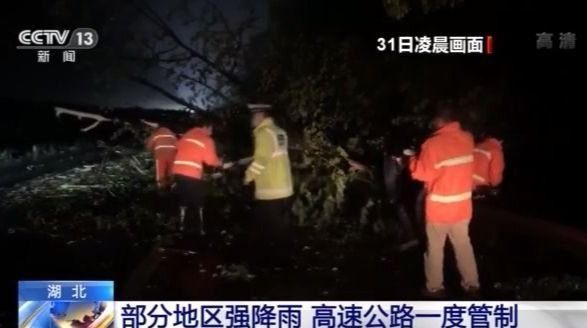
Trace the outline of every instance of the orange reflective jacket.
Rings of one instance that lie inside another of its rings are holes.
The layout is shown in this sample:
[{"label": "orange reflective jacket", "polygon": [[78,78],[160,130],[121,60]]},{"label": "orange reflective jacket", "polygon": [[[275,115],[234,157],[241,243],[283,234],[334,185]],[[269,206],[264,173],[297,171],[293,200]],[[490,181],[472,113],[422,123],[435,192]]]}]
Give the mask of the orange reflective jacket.
[{"label": "orange reflective jacket", "polygon": [[177,153],[174,161],[172,170],[173,174],[183,175],[194,178],[201,179],[203,171],[203,164],[211,166],[216,166],[220,165],[220,161],[217,156],[214,142],[210,136],[201,128],[193,128],[179,139],[177,146]]},{"label": "orange reflective jacket", "polygon": [[177,137],[170,129],[163,127],[159,127],[153,132],[146,142],[146,146],[149,151],[153,152],[156,159],[174,159],[176,152]]},{"label": "orange reflective jacket", "polygon": [[488,138],[476,145],[474,152],[474,173],[473,178],[476,186],[481,185],[498,186],[502,181],[505,165],[503,152],[501,144],[496,138]]},{"label": "orange reflective jacket", "polygon": [[424,182],[427,193],[425,208],[427,221],[435,223],[455,223],[462,220],[469,220],[472,216],[472,202],[471,197],[473,186],[472,176],[473,172],[473,157],[474,141],[470,134],[462,130],[459,122],[452,122],[441,128],[431,137],[423,143],[419,156],[410,158],[409,167],[413,178]]}]

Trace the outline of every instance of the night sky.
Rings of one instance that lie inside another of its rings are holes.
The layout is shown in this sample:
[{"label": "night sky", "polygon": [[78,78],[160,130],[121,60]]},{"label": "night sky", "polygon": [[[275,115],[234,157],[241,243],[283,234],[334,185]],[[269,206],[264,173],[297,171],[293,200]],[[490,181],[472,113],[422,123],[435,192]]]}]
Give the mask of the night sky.
[{"label": "night sky", "polygon": [[[472,65],[482,70],[484,66],[490,70],[511,70],[512,66],[531,62],[535,71],[548,70],[567,65],[565,56],[576,57],[576,52],[566,53],[540,53],[535,50],[535,33],[546,31],[555,32],[578,32],[579,10],[569,1],[556,3],[520,1],[513,4],[507,1],[494,1],[466,2],[455,10],[442,10],[438,13],[424,16],[412,15],[395,25],[386,17],[378,0],[371,5],[361,5],[351,2],[343,5],[333,1],[314,2],[304,0],[292,2],[299,7],[305,6],[313,8],[314,15],[303,17],[291,16],[291,23],[306,27],[309,32],[315,25],[330,26],[333,33],[354,33],[358,30],[365,30],[370,38],[402,33],[415,35],[420,33],[437,34],[444,33],[478,35],[495,34],[495,57],[487,60],[472,60]],[[91,76],[92,71],[100,71],[107,65],[96,60],[89,51],[78,51],[76,63],[60,63],[60,52],[53,52],[52,64],[40,64],[36,62],[36,52],[32,50],[15,50],[18,32],[23,29],[46,28],[72,29],[83,24],[88,25],[87,19],[77,19],[75,13],[64,18],[56,14],[67,10],[66,0],[56,1],[37,1],[16,1],[15,8],[3,13],[2,48],[0,97],[12,97],[26,99],[73,102],[104,106],[133,106],[175,108],[177,104],[142,86],[123,80],[111,80],[105,91],[94,86]],[[153,33],[138,14],[110,12],[105,9],[93,17],[94,24],[89,24],[100,32],[106,26],[112,28],[134,26],[139,33]],[[245,14],[241,8],[242,0],[215,1],[229,19],[236,20]],[[259,20],[255,31],[263,32],[267,30],[268,2],[264,0],[250,2]],[[160,12],[166,12],[175,1],[150,1],[151,5]],[[423,68],[439,63],[443,65],[448,59],[421,58]],[[90,12],[106,1],[78,1],[78,7],[87,5]],[[173,90],[156,71],[147,75],[168,89]],[[193,31],[175,22],[171,22],[185,37]],[[101,43],[108,42],[124,46],[126,40],[102,39]],[[189,94],[191,90],[181,89],[172,92],[182,97]],[[344,12],[333,16],[332,10]],[[528,67],[519,67],[520,72]]]},{"label": "night sky", "polygon": [[[50,64],[37,63],[37,54],[35,50],[16,50],[18,32],[24,29],[73,29],[84,26],[94,28],[100,35],[105,26],[111,29],[125,29],[129,27],[138,33],[153,33],[153,27],[136,12],[124,13],[103,11],[103,14],[94,14],[95,24],[88,24],[86,18],[76,17],[75,13],[69,15],[64,19],[62,13],[67,11],[67,1],[37,1],[17,1],[14,10],[3,12],[2,49],[0,98],[8,98],[84,104],[108,107],[127,107],[138,106],[146,108],[180,108],[184,107],[145,87],[124,79],[109,80],[107,86],[96,87],[95,81],[91,78],[93,71],[99,71],[109,64],[102,63],[89,52],[96,49],[77,52],[76,63],[61,63],[61,50],[52,51]],[[267,29],[267,5],[265,1],[228,0],[215,2],[231,24],[238,21],[243,15],[243,7],[253,9],[258,20],[254,30],[261,32]],[[191,90],[183,88],[175,90],[159,72],[149,72],[147,76],[152,80],[157,82],[166,89],[185,99]],[[149,1],[150,5],[156,10],[162,13],[169,11],[178,1]],[[191,28],[171,19],[169,22],[177,32],[187,38],[191,35]],[[100,4],[107,1],[76,1],[79,5],[87,5],[88,12],[101,8]],[[125,40],[115,39],[104,40],[104,34],[97,48],[109,41],[109,46],[122,47],[126,46]]]}]

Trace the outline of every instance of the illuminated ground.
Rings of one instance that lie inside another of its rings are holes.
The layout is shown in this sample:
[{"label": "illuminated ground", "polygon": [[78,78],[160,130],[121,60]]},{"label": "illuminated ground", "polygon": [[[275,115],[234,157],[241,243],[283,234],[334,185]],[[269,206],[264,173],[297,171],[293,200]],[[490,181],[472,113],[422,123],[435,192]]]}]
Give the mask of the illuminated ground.
[{"label": "illuminated ground", "polygon": [[[140,154],[130,154],[123,158],[42,176],[1,191],[3,227],[1,241],[3,250],[7,250],[9,269],[5,274],[14,279],[114,279],[117,284],[116,297],[127,299],[340,299],[370,300],[375,299],[419,299],[422,280],[422,257],[418,248],[402,253],[394,251],[392,241],[356,233],[344,229],[318,232],[300,228],[294,233],[295,245],[290,266],[282,268],[272,264],[253,265],[249,261],[246,236],[249,211],[246,197],[226,203],[225,198],[212,195],[208,217],[213,221],[204,240],[186,239],[174,234],[169,224],[176,216],[175,202],[170,195],[160,195],[152,188],[148,157]],[[565,250],[566,241],[542,239],[539,231],[523,231],[524,224],[486,206],[478,210],[473,235],[477,250],[486,299],[550,299],[583,298],[587,297],[587,282],[580,277],[585,277],[585,258]],[[458,283],[453,263],[449,259],[447,278],[452,300],[462,298],[456,287]],[[581,242],[580,236],[570,236],[567,247]],[[14,286],[2,286],[5,291]]]}]

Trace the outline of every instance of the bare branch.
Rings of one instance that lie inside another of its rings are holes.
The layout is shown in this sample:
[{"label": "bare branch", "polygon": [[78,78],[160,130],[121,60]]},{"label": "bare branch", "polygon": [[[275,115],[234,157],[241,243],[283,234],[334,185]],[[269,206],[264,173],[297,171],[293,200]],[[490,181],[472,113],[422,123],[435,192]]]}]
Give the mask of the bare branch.
[{"label": "bare branch", "polygon": [[189,54],[205,63],[223,76],[232,83],[238,85],[243,84],[239,77],[223,68],[219,64],[214,62],[204,55],[184,42],[165,20],[158,15],[149,5],[144,2],[137,4],[133,2],[136,8],[148,18],[153,23],[164,32],[182,48],[186,50]]},{"label": "bare branch", "polygon": [[139,167],[140,163],[141,164],[135,156],[132,156],[131,158],[132,160],[130,162],[131,164],[140,174],[145,175],[146,175],[146,172]]},{"label": "bare branch", "polygon": [[98,126],[101,122],[102,121],[95,121],[94,123],[90,125],[85,128],[81,129],[81,131],[86,132],[93,129]]},{"label": "bare branch", "polygon": [[178,48],[178,47],[179,46],[175,45],[171,47],[170,48],[161,50],[156,52],[155,55],[158,58],[160,58],[160,56],[165,54],[168,53],[172,52]]},{"label": "bare branch", "polygon": [[[219,19],[225,30],[226,34],[227,33],[234,43],[233,48],[234,53],[239,53],[243,50],[244,46],[243,41],[247,28],[251,28],[251,26],[257,19],[252,15],[240,23],[242,24],[234,30],[230,28],[228,21],[220,8],[211,0],[206,0],[206,2],[212,9],[217,18]],[[234,73],[238,63],[238,60],[233,60],[231,66],[230,64],[227,72]]]},{"label": "bare branch", "polygon": [[224,14],[214,2],[215,1],[206,0],[207,5],[209,5],[213,10],[217,17],[220,21],[224,27],[225,31],[233,38],[236,39],[238,38],[232,30]]},{"label": "bare branch", "polygon": [[66,114],[78,117],[78,119],[87,118],[95,120],[94,123],[80,130],[86,132],[98,126],[102,122],[108,121],[112,121],[112,119],[107,118],[101,115],[85,112],[72,110],[59,107],[55,107],[56,116],[58,117],[62,114]]},{"label": "bare branch", "polygon": [[158,126],[158,124],[156,123],[147,121],[143,119],[141,119],[141,122],[148,126],[152,128],[157,128]]}]

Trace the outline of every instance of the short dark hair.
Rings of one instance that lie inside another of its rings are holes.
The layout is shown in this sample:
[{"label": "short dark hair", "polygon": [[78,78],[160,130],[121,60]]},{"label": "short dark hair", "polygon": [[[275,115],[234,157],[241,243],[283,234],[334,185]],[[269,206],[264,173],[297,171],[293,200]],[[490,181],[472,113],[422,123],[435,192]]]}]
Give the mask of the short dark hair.
[{"label": "short dark hair", "polygon": [[216,125],[217,121],[216,117],[206,113],[207,114],[202,114],[197,116],[196,119],[196,125],[200,127],[210,127]]},{"label": "short dark hair", "polygon": [[436,109],[434,118],[443,120],[444,121],[449,122],[456,121],[458,120],[455,113],[454,107],[451,102],[441,102],[443,103],[439,103]]}]

